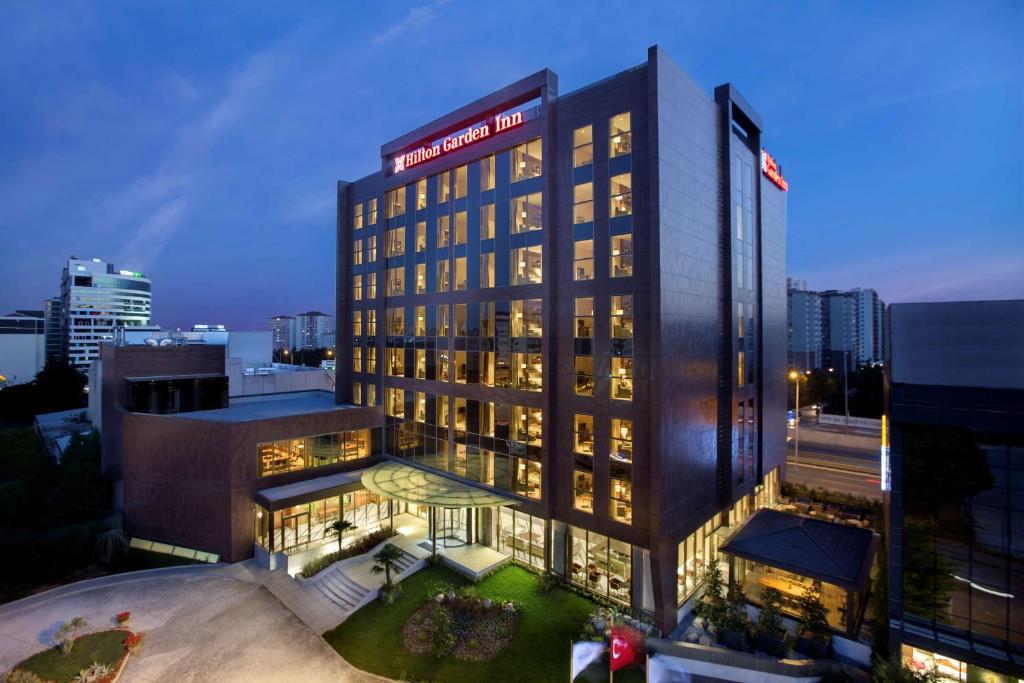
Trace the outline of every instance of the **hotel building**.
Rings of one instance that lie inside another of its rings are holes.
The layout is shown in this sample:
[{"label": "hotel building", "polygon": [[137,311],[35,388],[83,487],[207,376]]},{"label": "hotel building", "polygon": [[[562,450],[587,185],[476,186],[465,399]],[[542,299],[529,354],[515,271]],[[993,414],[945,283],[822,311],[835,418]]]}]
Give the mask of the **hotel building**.
[{"label": "hotel building", "polygon": [[542,70],[380,146],[381,169],[359,180],[338,182],[338,352],[336,403],[384,407],[381,458],[438,474],[501,502],[489,505],[418,506],[414,492],[400,496],[402,511],[428,517],[431,536],[490,546],[611,600],[651,614],[669,631],[696,592],[700,566],[752,511],[773,501],[785,459],[786,295],[785,266],[786,182],[774,160],[762,150],[762,119],[730,83],[707,93],[655,46],[644,63],[580,89],[560,95],[556,73]]}]

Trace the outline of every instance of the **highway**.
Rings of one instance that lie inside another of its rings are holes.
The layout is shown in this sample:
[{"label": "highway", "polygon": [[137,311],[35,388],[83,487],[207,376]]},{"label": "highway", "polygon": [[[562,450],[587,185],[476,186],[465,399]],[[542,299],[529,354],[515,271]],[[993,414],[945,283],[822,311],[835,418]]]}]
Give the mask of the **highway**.
[{"label": "highway", "polygon": [[794,457],[793,443],[789,442],[786,477],[787,481],[881,500],[881,492],[879,488],[879,453],[860,450],[818,446],[801,446],[799,454],[799,464]]}]

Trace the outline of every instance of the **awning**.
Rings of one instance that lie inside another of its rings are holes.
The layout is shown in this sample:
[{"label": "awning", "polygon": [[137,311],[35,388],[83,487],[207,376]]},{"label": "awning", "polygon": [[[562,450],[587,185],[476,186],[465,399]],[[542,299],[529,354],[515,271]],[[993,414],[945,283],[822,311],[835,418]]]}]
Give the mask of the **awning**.
[{"label": "awning", "polygon": [[274,511],[312,501],[327,498],[362,489],[361,477],[366,469],[357,470],[330,475],[265,489],[259,491],[254,494],[254,501],[269,511]]},{"label": "awning", "polygon": [[398,462],[388,461],[363,471],[362,484],[365,488],[382,496],[415,504],[456,508],[474,508],[518,505],[518,500],[488,490],[455,480],[438,473],[431,472]]},{"label": "awning", "polygon": [[880,540],[878,535],[867,529],[790,514],[765,508],[755,512],[720,548],[721,552],[771,566],[858,592],[866,589],[874,557]]}]

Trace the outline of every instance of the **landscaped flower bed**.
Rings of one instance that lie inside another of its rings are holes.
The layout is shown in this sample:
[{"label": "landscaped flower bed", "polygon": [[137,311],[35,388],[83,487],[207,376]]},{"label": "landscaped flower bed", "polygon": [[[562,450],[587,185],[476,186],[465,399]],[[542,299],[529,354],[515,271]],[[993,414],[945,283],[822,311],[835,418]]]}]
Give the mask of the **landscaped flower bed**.
[{"label": "landscaped flower bed", "polygon": [[402,645],[410,654],[444,656],[449,654],[459,660],[476,662],[489,661],[498,656],[512,641],[520,615],[512,602],[497,604],[487,598],[440,594],[435,598],[428,601],[410,616],[402,630]]},{"label": "landscaped flower bed", "polygon": [[140,643],[142,638],[128,630],[119,628],[82,635],[74,639],[71,651],[64,655],[58,647],[45,650],[30,657],[16,666],[15,670],[25,671],[37,675],[41,681],[52,681],[58,683],[68,683],[79,680],[91,683],[106,683],[115,679],[127,660],[129,649],[125,642],[136,638]]},{"label": "landscaped flower bed", "polygon": [[299,574],[304,578],[310,578],[336,562],[366,553],[384,541],[398,534],[391,526],[385,526],[364,535],[342,550],[327,553],[305,564]]}]

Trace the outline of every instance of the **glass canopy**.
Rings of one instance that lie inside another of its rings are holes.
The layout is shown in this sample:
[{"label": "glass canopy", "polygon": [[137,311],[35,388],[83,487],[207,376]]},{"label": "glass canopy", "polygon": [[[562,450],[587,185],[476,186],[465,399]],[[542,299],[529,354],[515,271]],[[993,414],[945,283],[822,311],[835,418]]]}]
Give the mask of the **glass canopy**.
[{"label": "glass canopy", "polygon": [[493,507],[519,504],[515,499],[408,465],[396,462],[386,462],[368,469],[362,475],[361,480],[364,487],[372,492],[394,499],[414,504],[458,508],[470,508]]}]

